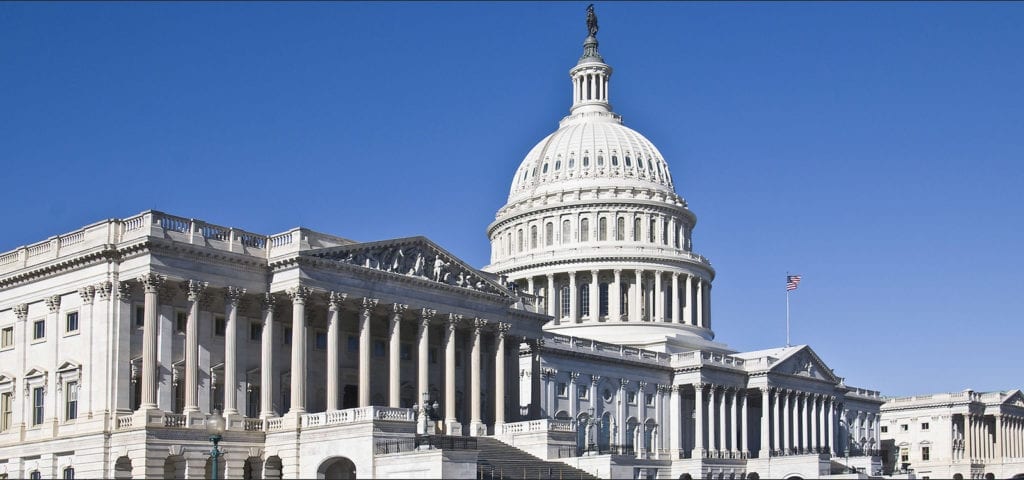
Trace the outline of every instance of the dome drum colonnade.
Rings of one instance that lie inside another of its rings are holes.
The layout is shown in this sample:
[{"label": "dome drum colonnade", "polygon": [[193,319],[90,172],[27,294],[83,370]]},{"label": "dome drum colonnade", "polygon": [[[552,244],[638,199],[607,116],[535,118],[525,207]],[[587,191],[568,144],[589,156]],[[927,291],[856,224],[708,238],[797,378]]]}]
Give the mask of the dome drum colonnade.
[{"label": "dome drum colonnade", "polygon": [[570,71],[573,103],[569,114],[559,122],[559,129],[533,147],[515,173],[508,200],[487,230],[492,245],[491,264],[484,269],[499,274],[530,294],[543,299],[540,308],[554,319],[552,325],[636,322],[677,328],[678,332],[711,340],[710,293],[714,272],[706,258],[692,252],[691,234],[697,218],[675,192],[667,164],[655,146],[640,134],[624,125],[609,103],[609,81],[612,71],[597,51],[596,24],[584,42],[584,54]]}]

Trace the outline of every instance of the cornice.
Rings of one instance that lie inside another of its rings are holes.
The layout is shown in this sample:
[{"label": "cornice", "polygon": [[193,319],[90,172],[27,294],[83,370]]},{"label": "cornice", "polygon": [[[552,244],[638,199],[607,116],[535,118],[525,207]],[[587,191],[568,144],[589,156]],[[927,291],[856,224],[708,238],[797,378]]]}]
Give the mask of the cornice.
[{"label": "cornice", "polygon": [[[579,265],[582,262],[592,262],[596,263],[609,262],[608,268],[621,268],[622,262],[632,262],[650,265],[652,270],[657,267],[662,268],[676,266],[674,267],[695,266],[707,271],[711,279],[714,279],[716,272],[714,268],[707,264],[692,260],[686,259],[673,260],[660,257],[654,257],[649,254],[633,253],[622,255],[604,255],[566,258],[555,260],[544,260],[525,263],[512,267],[505,267],[488,270],[501,275],[510,275],[528,270],[537,268]],[[572,268],[566,268],[563,273],[575,270]],[[494,267],[492,263],[488,268]],[[659,262],[654,260],[664,260]]]},{"label": "cornice", "polygon": [[511,223],[516,223],[526,217],[534,216],[568,210],[576,210],[594,208],[623,207],[646,213],[651,212],[665,212],[678,214],[689,220],[691,226],[696,226],[696,215],[685,206],[667,203],[663,201],[644,199],[623,199],[619,198],[599,199],[572,200],[555,204],[548,204],[517,211],[502,213],[487,227],[487,234],[489,238],[496,231]]},{"label": "cornice", "polygon": [[109,261],[116,261],[120,259],[120,253],[113,244],[104,244],[71,256],[57,258],[45,263],[32,266],[32,267],[14,271],[0,277],[0,288],[7,288],[58,275],[81,267]]}]

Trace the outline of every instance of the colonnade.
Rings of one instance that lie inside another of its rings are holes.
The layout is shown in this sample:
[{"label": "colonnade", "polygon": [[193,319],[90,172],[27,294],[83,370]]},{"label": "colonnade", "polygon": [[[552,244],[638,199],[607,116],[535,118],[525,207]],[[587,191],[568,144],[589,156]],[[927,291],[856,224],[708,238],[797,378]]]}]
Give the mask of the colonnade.
[{"label": "colonnade", "polygon": [[708,457],[715,458],[745,458],[749,456],[750,449],[749,426],[748,422],[749,408],[746,389],[712,384],[699,383],[694,385],[695,394],[694,447],[692,454],[694,458]]},{"label": "colonnade", "polygon": [[682,272],[651,271],[642,269],[630,270],[615,269],[611,270],[592,269],[585,271],[571,271],[563,273],[552,273],[536,277],[531,276],[518,280],[529,293],[543,297],[545,313],[555,318],[556,324],[603,320],[627,322],[651,321],[711,328],[710,281],[698,276]]},{"label": "colonnade", "polygon": [[[339,292],[315,292],[306,286],[296,286],[285,291],[291,305],[290,409],[285,416],[297,416],[307,412],[307,310],[314,294],[327,299],[327,333],[326,410],[338,410],[339,386],[339,344],[340,313],[346,303],[355,305],[358,312],[358,405],[363,408],[371,405],[371,320],[377,311],[385,310],[388,316],[388,367],[387,402],[389,407],[400,407],[400,342],[402,326],[410,307],[400,303],[386,304],[375,298],[362,297],[349,299],[347,294]],[[487,433],[482,420],[481,389],[482,337],[491,332],[494,336],[494,416],[496,429],[505,422],[505,367],[506,341],[511,324],[502,322],[491,322],[482,318],[467,318],[455,313],[442,314],[433,309],[422,308],[413,311],[417,326],[417,367],[416,376],[417,396],[429,390],[429,326],[438,323],[444,325],[444,425],[448,434],[461,434],[462,427],[456,418],[456,333],[466,332],[471,338],[469,423],[471,435]],[[140,410],[157,409],[157,320],[160,290],[166,279],[162,275],[148,274],[137,279],[144,289],[144,312]],[[190,303],[185,330],[185,389],[183,414],[198,414],[199,344],[198,325],[200,302],[209,286],[206,282],[191,280],[181,283]],[[238,336],[236,325],[240,302],[246,289],[228,286],[223,290],[225,301],[224,416],[240,415],[237,406]],[[287,312],[279,308],[277,295],[262,294],[261,379],[260,418],[276,416],[273,410],[274,359],[273,348],[277,339],[276,314],[287,318]]]},{"label": "colonnade", "polygon": [[1024,457],[1024,418],[1017,416],[1001,414],[987,415],[964,414],[963,452],[958,456],[954,448],[954,459],[960,459],[967,458],[973,460],[1015,458]]}]

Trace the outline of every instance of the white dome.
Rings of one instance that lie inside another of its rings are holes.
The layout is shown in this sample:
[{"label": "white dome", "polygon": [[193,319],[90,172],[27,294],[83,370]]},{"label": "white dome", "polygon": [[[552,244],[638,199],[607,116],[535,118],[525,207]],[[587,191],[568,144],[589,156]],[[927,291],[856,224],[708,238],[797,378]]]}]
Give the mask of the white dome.
[{"label": "white dome", "polygon": [[519,200],[555,191],[588,187],[592,185],[644,188],[662,191],[675,197],[671,175],[664,159],[655,146],[641,134],[622,124],[619,116],[609,112],[594,111],[573,114],[563,119],[559,129],[542,140],[530,150],[517,170],[511,185],[508,203],[512,204]]}]

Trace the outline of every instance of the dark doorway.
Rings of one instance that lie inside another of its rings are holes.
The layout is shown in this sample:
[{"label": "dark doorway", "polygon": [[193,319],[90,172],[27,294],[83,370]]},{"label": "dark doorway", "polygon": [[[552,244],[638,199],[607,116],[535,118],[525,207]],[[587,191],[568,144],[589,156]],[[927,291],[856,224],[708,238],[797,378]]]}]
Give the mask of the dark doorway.
[{"label": "dark doorway", "polygon": [[358,407],[358,385],[345,385],[343,391],[342,408],[345,409],[354,408]]}]

